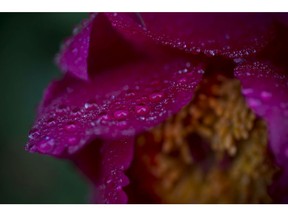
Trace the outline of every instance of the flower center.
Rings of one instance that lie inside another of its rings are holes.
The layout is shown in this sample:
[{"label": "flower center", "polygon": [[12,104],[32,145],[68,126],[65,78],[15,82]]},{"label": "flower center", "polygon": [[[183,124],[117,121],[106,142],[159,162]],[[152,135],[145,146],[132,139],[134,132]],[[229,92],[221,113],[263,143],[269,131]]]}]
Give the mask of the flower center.
[{"label": "flower center", "polygon": [[[267,148],[267,128],[264,121],[258,117],[248,108],[242,95],[239,81],[219,74],[213,77],[205,78],[196,93],[192,102],[178,113],[159,126],[137,137],[135,151],[135,158],[128,174],[131,179],[131,184],[127,189],[128,194],[132,198],[131,202],[182,203],[268,203],[272,202],[267,189],[277,169],[272,160]],[[135,190],[137,194],[130,192]]]}]

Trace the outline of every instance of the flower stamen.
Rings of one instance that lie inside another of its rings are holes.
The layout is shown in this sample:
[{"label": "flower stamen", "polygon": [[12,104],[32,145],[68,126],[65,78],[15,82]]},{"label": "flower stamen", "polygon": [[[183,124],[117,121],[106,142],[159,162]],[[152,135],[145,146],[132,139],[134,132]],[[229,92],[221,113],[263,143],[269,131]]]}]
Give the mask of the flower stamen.
[{"label": "flower stamen", "polygon": [[134,162],[130,172],[133,187],[151,201],[163,203],[268,203],[272,202],[267,191],[268,186],[277,170],[267,149],[267,128],[265,122],[254,114],[246,104],[241,92],[240,81],[220,75],[216,76],[205,78],[196,93],[192,102],[178,113],[159,126],[146,133],[141,135],[137,138],[136,153]]}]

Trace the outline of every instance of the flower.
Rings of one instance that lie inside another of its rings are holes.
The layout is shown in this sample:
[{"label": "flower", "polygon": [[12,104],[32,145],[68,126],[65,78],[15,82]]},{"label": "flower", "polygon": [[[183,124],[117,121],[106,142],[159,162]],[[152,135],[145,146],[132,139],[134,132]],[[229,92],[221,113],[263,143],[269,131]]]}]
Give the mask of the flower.
[{"label": "flower", "polygon": [[52,82],[45,91],[34,125],[29,134],[29,141],[25,149],[31,152],[37,152],[71,160],[91,182],[93,192],[92,201],[100,203],[155,202],[194,202],[224,202],[241,203],[265,202],[288,203],[288,197],[288,112],[287,39],[287,18],[286,14],[239,13],[100,13],[93,14],[76,29],[73,36],[65,42],[57,58],[57,62],[64,75],[62,79]]}]

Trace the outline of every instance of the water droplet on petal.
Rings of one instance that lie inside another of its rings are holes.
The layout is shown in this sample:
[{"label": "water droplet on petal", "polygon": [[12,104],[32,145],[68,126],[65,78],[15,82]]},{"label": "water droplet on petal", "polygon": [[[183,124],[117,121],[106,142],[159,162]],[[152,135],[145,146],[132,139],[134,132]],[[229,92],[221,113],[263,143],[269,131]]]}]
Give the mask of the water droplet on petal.
[{"label": "water droplet on petal", "polygon": [[264,100],[269,100],[272,96],[272,94],[270,92],[264,91],[262,92],[261,93],[261,98]]},{"label": "water droplet on petal", "polygon": [[154,93],[149,96],[150,101],[154,102],[158,102],[163,98],[163,94],[161,93]]},{"label": "water droplet on petal", "polygon": [[249,106],[251,106],[253,108],[257,107],[261,105],[261,102],[259,100],[251,98],[249,98],[248,101]]},{"label": "water droplet on petal", "polygon": [[118,127],[123,128],[124,128],[128,125],[127,122],[128,121],[117,121],[117,123],[116,123]]},{"label": "water droplet on petal", "polygon": [[209,55],[214,56],[216,55],[215,51],[211,50],[208,51]]},{"label": "water droplet on petal", "polygon": [[197,72],[200,74],[204,74],[206,72],[202,69],[199,69]]},{"label": "water droplet on petal", "polygon": [[47,121],[47,125],[49,126],[53,126],[55,123],[54,118],[49,118]]},{"label": "water droplet on petal", "polygon": [[80,115],[81,113],[80,107],[79,109],[78,107],[73,109],[72,108],[71,114],[74,115]]},{"label": "water droplet on petal", "polygon": [[128,112],[124,110],[117,110],[119,111],[115,111],[114,114],[115,119],[120,120],[124,119],[128,116]]},{"label": "water droplet on petal", "polygon": [[56,108],[56,112],[58,113],[62,113],[68,108],[64,105],[60,105]]},{"label": "water droplet on petal", "polygon": [[74,145],[78,142],[77,141],[76,137],[69,137],[67,140],[68,143],[72,145]]},{"label": "water droplet on petal", "polygon": [[253,93],[253,89],[248,88],[246,89],[242,89],[242,93],[245,95],[249,95],[249,94]]},{"label": "water droplet on petal", "polygon": [[187,81],[187,79],[183,77],[184,78],[181,78],[177,81],[180,83],[186,83]]},{"label": "water droplet on petal", "polygon": [[97,107],[97,106],[96,102],[92,101],[89,101],[84,104],[84,108],[87,110],[91,110]]},{"label": "water droplet on petal", "polygon": [[148,107],[144,106],[137,106],[136,105],[135,110],[138,115],[143,115],[147,114],[148,110]]},{"label": "water droplet on petal", "polygon": [[65,126],[65,130],[68,131],[74,131],[76,129],[76,125],[73,123],[69,123],[69,124]]},{"label": "water droplet on petal", "polygon": [[48,153],[52,151],[54,147],[54,140],[49,138],[50,137],[44,137],[46,138],[42,141],[40,143],[38,147],[38,151],[42,153]]},{"label": "water droplet on petal", "polygon": [[30,130],[28,137],[29,139],[33,139],[37,136],[39,135],[38,129],[35,128],[35,129]]}]

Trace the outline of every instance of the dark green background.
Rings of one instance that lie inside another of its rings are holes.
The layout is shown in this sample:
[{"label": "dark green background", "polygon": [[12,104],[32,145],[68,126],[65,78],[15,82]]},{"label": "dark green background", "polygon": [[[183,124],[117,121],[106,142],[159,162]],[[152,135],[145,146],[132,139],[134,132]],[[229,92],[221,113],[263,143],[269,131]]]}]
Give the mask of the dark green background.
[{"label": "dark green background", "polygon": [[28,153],[24,151],[24,146],[27,140],[27,134],[33,122],[36,108],[42,96],[43,90],[52,79],[61,76],[53,61],[62,41],[71,34],[74,25],[79,23],[81,19],[89,15],[81,13],[35,13],[31,14],[23,13],[2,13],[0,16],[0,71],[1,79],[0,92],[1,110],[0,132],[1,136],[0,153],[0,203],[86,203],[88,199],[88,188],[84,179],[74,168],[68,161],[63,161],[53,158],[41,155]]}]

